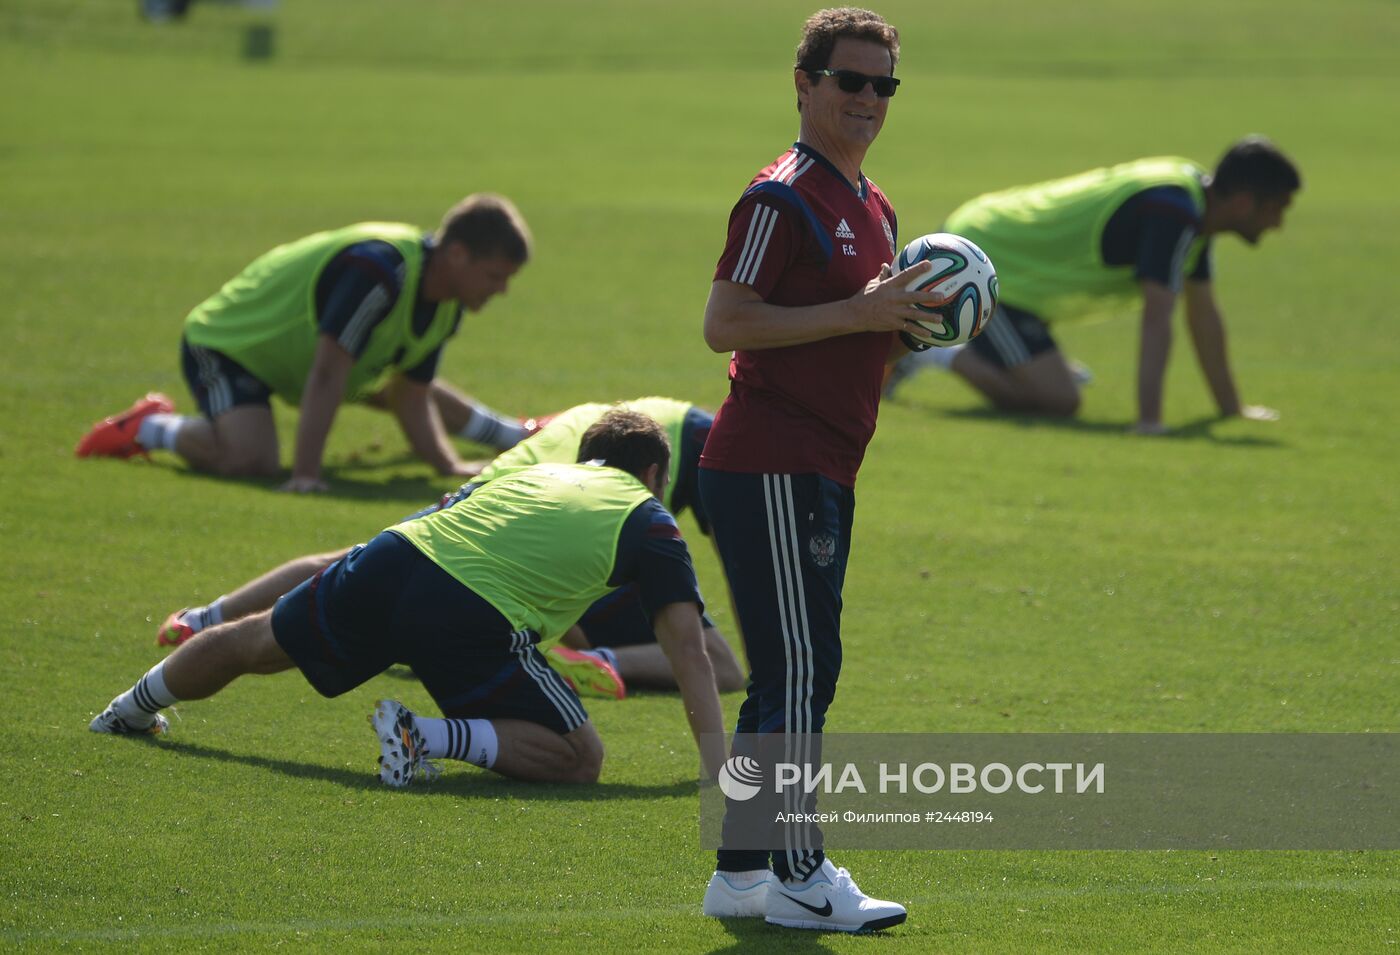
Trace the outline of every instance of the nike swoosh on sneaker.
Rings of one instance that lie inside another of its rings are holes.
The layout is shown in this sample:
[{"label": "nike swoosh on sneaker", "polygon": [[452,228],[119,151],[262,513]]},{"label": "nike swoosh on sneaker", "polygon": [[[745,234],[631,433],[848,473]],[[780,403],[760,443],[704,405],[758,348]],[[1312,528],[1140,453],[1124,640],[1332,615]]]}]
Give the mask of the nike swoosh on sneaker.
[{"label": "nike swoosh on sneaker", "polygon": [[821,917],[827,917],[831,915],[832,911],[832,905],[830,899],[826,900],[824,906],[819,908],[801,901],[786,893],[780,893],[787,899]]}]

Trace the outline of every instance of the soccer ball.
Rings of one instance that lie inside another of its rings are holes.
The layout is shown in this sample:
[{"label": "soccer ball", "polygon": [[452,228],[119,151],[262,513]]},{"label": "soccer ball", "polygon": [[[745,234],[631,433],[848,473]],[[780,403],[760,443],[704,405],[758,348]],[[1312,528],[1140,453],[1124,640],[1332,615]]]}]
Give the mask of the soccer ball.
[{"label": "soccer ball", "polygon": [[998,282],[994,266],[978,246],[963,237],[946,233],[934,233],[917,238],[904,247],[894,263],[895,275],[926,259],[934,264],[934,270],[907,284],[910,291],[931,291],[939,298],[952,297],[945,305],[931,307],[915,304],[915,308],[929,315],[928,319],[914,322],[928,334],[909,332],[909,336],[923,345],[945,347],[967,342],[980,333],[995,311],[998,295]]}]

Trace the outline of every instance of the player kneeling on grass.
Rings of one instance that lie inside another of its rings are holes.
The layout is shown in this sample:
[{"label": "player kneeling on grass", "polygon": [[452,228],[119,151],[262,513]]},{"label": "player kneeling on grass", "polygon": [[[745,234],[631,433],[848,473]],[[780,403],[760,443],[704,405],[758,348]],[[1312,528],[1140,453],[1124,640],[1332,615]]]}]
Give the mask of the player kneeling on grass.
[{"label": "player kneeling on grass", "polygon": [[[674,690],[677,685],[670,663],[657,641],[634,584],[614,591],[596,602],[545,657],[581,695],[621,699],[629,685]],[[343,551],[306,555],[285,563],[206,606],[192,607],[171,614],[158,629],[157,642],[175,647],[207,627],[271,608],[279,597],[349,552]],[[709,534],[709,525],[697,492],[698,460],[714,416],[688,402],[656,396],[632,399],[624,407],[647,415],[663,426],[673,450],[664,504],[674,516],[690,508],[702,533]],[[486,465],[472,483],[419,514],[427,514],[462,500],[473,487],[513,468],[541,463],[565,463],[577,460],[583,435],[614,406],[588,402],[547,417],[543,429]],[[702,615],[702,632],[720,693],[743,688],[745,675],[732,649],[708,615]]]},{"label": "player kneeling on grass", "polygon": [[542,464],[501,475],[453,507],[390,528],[281,597],[273,609],[207,630],[179,647],[92,721],[91,730],[106,733],[161,733],[168,728],[160,710],[179,701],[206,698],[243,674],[270,674],[297,667],[317,691],[329,697],[349,691],[398,662],[412,667],[446,718],[419,717],[394,701],[380,701],[371,720],[381,744],[380,778],[396,787],[437,771],[427,760],[434,756],[469,761],[507,776],[530,781],[593,782],[599,777],[603,747],[576,694],[546,663],[537,646],[556,641],[592,602],[618,586],[636,582],[672,666],[707,778],[714,778],[724,757],[720,704],[700,628],[700,599],[689,555],[673,519],[661,504],[670,455],[665,433],[642,414],[618,410],[606,415],[584,435],[577,464]]},{"label": "player kneeling on grass", "polygon": [[1165,374],[1173,336],[1172,318],[1178,296],[1184,298],[1186,318],[1198,362],[1222,416],[1268,421],[1279,417],[1274,409],[1242,403],[1228,357],[1225,323],[1214,293],[1212,247],[1216,235],[1234,233],[1253,246],[1270,230],[1279,229],[1302,179],[1294,163],[1268,139],[1252,135],[1230,146],[1212,173],[1185,158],[1155,157],[1092,170],[1076,176],[990,193],[973,199],[951,213],[943,228],[975,242],[995,264],[1000,283],[1000,304],[980,336],[965,344],[905,356],[894,368],[885,389],[888,396],[913,372],[929,366],[952,370],[1003,411],[1066,417],[1079,411],[1081,384],[1088,380],[1087,369],[1065,358],[1050,330],[1076,321],[1109,316],[1131,302],[1142,317],[1137,359],[1138,434],[1166,434],[1162,418]]},{"label": "player kneeling on grass", "polygon": [[475,472],[459,459],[444,428],[444,417],[464,437],[504,449],[529,433],[524,425],[501,418],[461,393],[434,381],[443,345],[457,332],[463,310],[475,312],[500,293],[529,258],[531,239],[523,218],[507,198],[477,193],[452,207],[433,236],[407,224],[367,222],[317,234],[277,247],[259,258],[186,316],[182,345],[184,374],[203,417],[178,416],[169,397],[153,392],[124,412],[96,423],[75,447],[77,455],[127,458],[155,450],[173,450],[195,469],[230,476],[272,477],[280,471],[278,438],[271,406],[273,394],[300,409],[292,473],[284,491],[323,491],[322,454],[332,422],[343,400],[373,395],[374,403],[392,411],[416,454],[443,474],[469,475]]}]

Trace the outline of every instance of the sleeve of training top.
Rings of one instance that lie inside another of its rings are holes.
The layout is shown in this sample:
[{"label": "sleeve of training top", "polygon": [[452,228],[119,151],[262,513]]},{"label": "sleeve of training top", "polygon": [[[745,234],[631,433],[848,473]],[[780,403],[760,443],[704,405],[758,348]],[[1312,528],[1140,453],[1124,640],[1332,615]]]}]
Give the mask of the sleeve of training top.
[{"label": "sleeve of training top", "polygon": [[749,285],[763,298],[767,299],[788,267],[796,260],[802,249],[805,227],[799,214],[786,203],[760,192],[746,194],[731,212],[726,244],[715,271],[714,279]]},{"label": "sleeve of training top", "polygon": [[349,246],[336,255],[323,270],[316,286],[317,325],[321,333],[331,335],[341,347],[357,358],[363,354],[374,327],[388,315],[400,296],[406,268],[403,257],[391,244],[377,240],[370,240]]},{"label": "sleeve of training top", "polygon": [[636,582],[639,589],[642,606],[649,616],[662,607],[671,603],[694,602],[702,612],[704,606],[687,546],[672,515],[656,500],[648,500],[637,507],[626,520],[619,536],[612,575],[607,583],[614,587]]},{"label": "sleeve of training top", "polygon": [[1191,196],[1180,187],[1162,187],[1146,192],[1141,198],[1142,226],[1135,264],[1135,275],[1138,280],[1154,280],[1175,292],[1181,291],[1184,261],[1192,243],[1197,237],[1200,225]]}]

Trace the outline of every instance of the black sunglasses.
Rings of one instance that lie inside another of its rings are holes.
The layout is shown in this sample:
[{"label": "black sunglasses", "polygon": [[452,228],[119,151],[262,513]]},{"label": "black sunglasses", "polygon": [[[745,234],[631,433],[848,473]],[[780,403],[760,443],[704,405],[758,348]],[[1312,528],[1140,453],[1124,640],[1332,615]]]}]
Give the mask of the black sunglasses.
[{"label": "black sunglasses", "polygon": [[863,90],[867,83],[871,84],[877,97],[884,98],[892,97],[901,81],[895,77],[882,75],[872,76],[850,70],[821,69],[804,71],[814,76],[826,76],[836,78],[839,89],[847,93],[857,93]]}]

